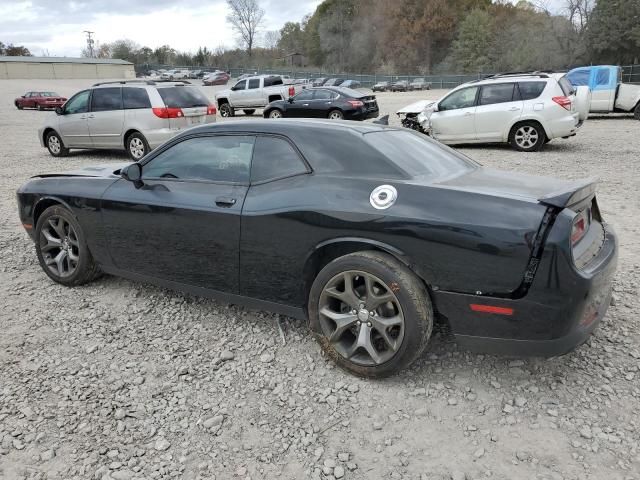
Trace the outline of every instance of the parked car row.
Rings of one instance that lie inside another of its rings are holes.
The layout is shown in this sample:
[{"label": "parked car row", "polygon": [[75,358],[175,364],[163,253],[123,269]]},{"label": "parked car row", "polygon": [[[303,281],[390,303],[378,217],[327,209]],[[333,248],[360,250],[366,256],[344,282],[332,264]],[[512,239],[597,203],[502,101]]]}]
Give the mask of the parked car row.
[{"label": "parked car row", "polygon": [[401,91],[401,92],[421,90],[431,90],[431,84],[424,79],[415,79],[412,81],[402,80],[394,82],[382,81],[373,85],[372,90],[375,92],[382,92],[389,91],[396,92]]}]

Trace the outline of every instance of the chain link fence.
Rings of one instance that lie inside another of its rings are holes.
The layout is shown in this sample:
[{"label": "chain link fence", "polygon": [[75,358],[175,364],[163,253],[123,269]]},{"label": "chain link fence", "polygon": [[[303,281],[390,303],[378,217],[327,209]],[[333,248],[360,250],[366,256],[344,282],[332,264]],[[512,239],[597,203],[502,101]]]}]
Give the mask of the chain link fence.
[{"label": "chain link fence", "polygon": [[[492,73],[460,74],[427,75],[413,74],[396,74],[392,75],[378,74],[361,74],[339,73],[327,71],[319,71],[299,70],[284,68],[271,69],[259,68],[218,68],[229,72],[233,79],[245,74],[261,74],[286,75],[293,79],[306,79],[313,80],[319,78],[335,78],[355,80],[365,87],[371,87],[380,81],[395,82],[405,80],[411,82],[416,79],[423,79],[435,89],[449,89],[470,81],[480,79],[492,75]],[[179,69],[212,71],[216,68],[210,67],[151,65],[146,64],[136,66],[136,71],[143,73],[153,70],[166,69]],[[622,83],[629,83],[640,84],[640,65],[623,66]]]}]

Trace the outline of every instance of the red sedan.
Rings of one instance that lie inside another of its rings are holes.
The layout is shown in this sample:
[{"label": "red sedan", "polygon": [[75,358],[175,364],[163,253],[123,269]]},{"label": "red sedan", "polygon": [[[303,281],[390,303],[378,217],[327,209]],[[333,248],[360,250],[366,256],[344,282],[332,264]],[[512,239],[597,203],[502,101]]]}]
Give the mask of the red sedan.
[{"label": "red sedan", "polygon": [[226,85],[230,78],[230,75],[225,72],[217,72],[212,74],[206,75],[203,79],[203,85],[207,86],[218,85]]},{"label": "red sedan", "polygon": [[51,109],[61,106],[66,102],[67,98],[59,96],[57,93],[49,91],[31,91],[20,97],[15,99],[14,105],[19,109],[28,108],[37,108],[38,110]]}]

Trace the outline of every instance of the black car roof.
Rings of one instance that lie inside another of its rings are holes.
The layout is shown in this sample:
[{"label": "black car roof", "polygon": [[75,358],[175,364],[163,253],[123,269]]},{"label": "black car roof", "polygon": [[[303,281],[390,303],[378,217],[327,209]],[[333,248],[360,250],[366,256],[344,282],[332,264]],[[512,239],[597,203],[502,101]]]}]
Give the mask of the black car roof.
[{"label": "black car roof", "polygon": [[398,128],[371,123],[322,119],[306,119],[302,118],[290,119],[285,119],[276,120],[268,119],[242,120],[234,120],[216,123],[208,124],[190,129],[181,134],[180,136],[189,135],[197,133],[240,132],[250,132],[280,134],[285,135],[301,130],[307,131],[311,128],[327,132],[343,132],[346,130],[361,134],[375,132],[385,130],[398,130]]}]

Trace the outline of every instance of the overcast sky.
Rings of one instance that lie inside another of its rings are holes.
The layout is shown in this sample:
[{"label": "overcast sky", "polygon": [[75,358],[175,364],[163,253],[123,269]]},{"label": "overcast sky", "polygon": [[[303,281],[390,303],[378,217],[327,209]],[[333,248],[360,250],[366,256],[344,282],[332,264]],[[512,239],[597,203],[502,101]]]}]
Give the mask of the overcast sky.
[{"label": "overcast sky", "polygon": [[[206,46],[211,49],[221,45],[232,47],[237,43],[225,17],[228,12],[225,0],[57,0],[0,0],[0,41],[26,46],[36,56],[42,55],[44,50],[53,56],[79,56],[81,51],[86,45],[86,37],[82,30],[92,30],[98,42],[105,43],[124,38],[132,39],[141,45],[153,48],[166,44],[181,51],[195,51],[200,46]],[[266,13],[264,27],[265,31],[280,29],[286,21],[300,21],[304,15],[313,12],[321,0],[259,0]]]}]

